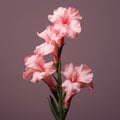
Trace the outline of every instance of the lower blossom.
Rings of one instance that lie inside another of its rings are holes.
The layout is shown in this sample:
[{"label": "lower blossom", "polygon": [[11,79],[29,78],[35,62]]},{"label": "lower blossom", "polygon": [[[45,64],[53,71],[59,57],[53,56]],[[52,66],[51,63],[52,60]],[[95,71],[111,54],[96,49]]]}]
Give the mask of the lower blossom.
[{"label": "lower blossom", "polygon": [[84,64],[82,64],[79,66],[74,67],[72,63],[70,64],[65,65],[64,71],[62,73],[66,78],[66,79],[62,84],[62,86],[66,94],[64,102],[64,106],[67,107],[69,107],[71,101],[73,96],[77,94],[79,91],[80,93],[81,88],[86,87],[88,87],[90,91],[92,90],[93,86],[92,82],[93,76],[92,70],[86,65]]},{"label": "lower blossom", "polygon": [[54,89],[55,87],[53,80],[52,82],[52,78],[51,76],[56,70],[54,66],[54,63],[52,61],[47,63],[45,61],[41,55],[37,54],[38,55],[32,55],[27,57],[26,56],[24,60],[26,67],[25,72],[23,72],[23,78],[26,80],[30,79],[32,76],[31,82],[36,83],[42,80],[44,80],[50,88],[50,89]]}]

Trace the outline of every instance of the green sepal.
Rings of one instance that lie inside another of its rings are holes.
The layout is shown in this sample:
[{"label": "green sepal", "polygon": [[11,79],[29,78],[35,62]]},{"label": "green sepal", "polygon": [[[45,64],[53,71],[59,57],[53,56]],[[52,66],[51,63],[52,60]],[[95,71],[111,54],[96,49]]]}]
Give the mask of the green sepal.
[{"label": "green sepal", "polygon": [[49,105],[53,114],[56,119],[57,120],[59,120],[59,116],[58,109],[54,100],[52,96],[49,95],[49,100],[48,98],[49,104]]},{"label": "green sepal", "polygon": [[62,98],[63,102],[66,95],[66,93],[63,93]]},{"label": "green sepal", "polygon": [[64,44],[60,47],[58,47],[58,56],[60,59],[61,55],[61,54]]},{"label": "green sepal", "polygon": [[63,113],[63,119],[65,119],[67,114],[70,107],[66,108],[65,107],[63,111],[64,115]]}]

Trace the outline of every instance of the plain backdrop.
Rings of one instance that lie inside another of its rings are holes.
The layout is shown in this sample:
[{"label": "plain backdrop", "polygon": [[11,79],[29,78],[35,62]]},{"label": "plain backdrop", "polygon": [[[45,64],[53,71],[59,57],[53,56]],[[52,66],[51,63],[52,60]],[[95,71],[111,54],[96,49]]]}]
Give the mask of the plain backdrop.
[{"label": "plain backdrop", "polygon": [[[45,41],[39,38],[35,32],[42,32],[50,23],[47,18],[48,14],[52,14],[53,10],[59,7],[74,7],[80,11],[82,18],[82,31],[77,39],[72,39],[65,38],[65,44],[62,55],[62,64],[73,62],[75,66],[83,63],[87,64],[93,70],[94,76],[94,91],[90,94],[87,89],[82,89],[82,91],[73,98],[70,110],[66,119],[67,120],[120,120],[120,23],[119,25],[120,19],[120,0],[0,0],[0,120],[55,120],[49,108],[47,98],[50,93],[48,87],[42,82],[34,84],[29,81],[22,80],[22,74],[25,68],[24,61],[23,61],[25,56],[33,54],[33,50],[34,50],[36,46],[44,42]],[[46,58],[50,61],[49,57]]]}]

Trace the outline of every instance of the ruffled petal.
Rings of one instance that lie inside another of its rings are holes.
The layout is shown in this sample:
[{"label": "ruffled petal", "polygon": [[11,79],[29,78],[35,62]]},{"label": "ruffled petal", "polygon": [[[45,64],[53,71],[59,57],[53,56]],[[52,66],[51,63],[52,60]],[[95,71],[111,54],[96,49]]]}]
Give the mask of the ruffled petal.
[{"label": "ruffled petal", "polygon": [[66,64],[64,67],[64,71],[62,73],[66,78],[70,80],[72,76],[73,70],[73,64],[71,62],[70,64]]},{"label": "ruffled petal", "polygon": [[40,72],[42,73],[38,72],[34,72],[33,75],[32,80],[31,78],[31,82],[36,83],[43,79],[45,76],[45,72]]},{"label": "ruffled petal", "polygon": [[43,66],[45,62],[45,61],[42,56],[37,54],[38,55],[33,55],[25,57],[24,61],[27,68],[33,68],[31,69],[42,71],[43,69],[42,65]]},{"label": "ruffled petal", "polygon": [[44,65],[45,71],[50,74],[54,73],[56,70],[56,69],[53,62],[52,61],[45,64]]},{"label": "ruffled petal", "polygon": [[27,80],[31,78],[33,74],[34,70],[35,69],[27,68],[26,68],[24,73],[23,71],[23,79]]},{"label": "ruffled petal", "polygon": [[46,42],[36,47],[36,49],[34,51],[35,54],[46,55],[52,53],[54,50],[54,45],[52,44],[50,44]]},{"label": "ruffled petal", "polygon": [[83,64],[79,67],[78,74],[80,74],[79,81],[85,83],[90,83],[91,82],[93,78],[93,74],[92,71],[87,65]]}]

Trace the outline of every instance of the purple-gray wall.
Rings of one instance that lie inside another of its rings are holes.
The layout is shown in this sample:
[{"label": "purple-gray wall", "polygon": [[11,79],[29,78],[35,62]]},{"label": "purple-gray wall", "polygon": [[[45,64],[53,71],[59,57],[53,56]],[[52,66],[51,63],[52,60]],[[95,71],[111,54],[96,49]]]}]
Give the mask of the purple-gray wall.
[{"label": "purple-gray wall", "polygon": [[25,68],[23,60],[25,56],[32,54],[36,46],[43,42],[43,40],[37,37],[36,32],[42,32],[50,23],[47,18],[48,14],[52,14],[53,10],[61,6],[63,7],[67,7],[71,6],[76,8],[80,11],[83,18],[82,21],[82,31],[77,39],[71,40],[66,38],[63,52],[62,57],[63,64],[72,62],[76,65],[81,65],[79,64],[84,63],[91,67],[94,73],[94,89],[92,94],[89,94],[88,89],[82,89],[82,91],[74,97],[72,102],[71,107],[66,120],[119,120],[120,118],[120,55],[120,23],[120,4],[119,0],[0,0],[0,66],[0,120],[52,120],[54,119],[49,108],[47,98],[50,92],[46,85],[42,82],[34,84],[29,81],[24,81],[22,78],[22,74]]}]

